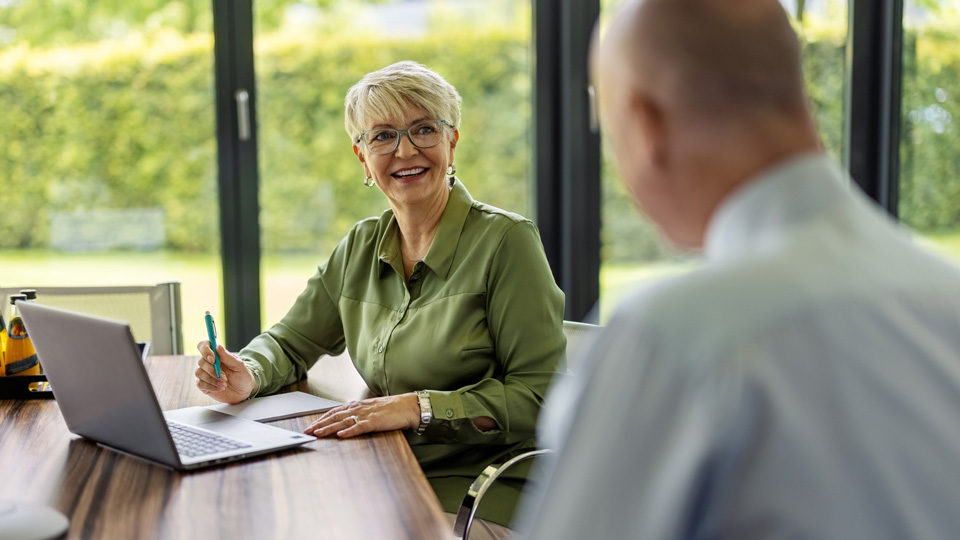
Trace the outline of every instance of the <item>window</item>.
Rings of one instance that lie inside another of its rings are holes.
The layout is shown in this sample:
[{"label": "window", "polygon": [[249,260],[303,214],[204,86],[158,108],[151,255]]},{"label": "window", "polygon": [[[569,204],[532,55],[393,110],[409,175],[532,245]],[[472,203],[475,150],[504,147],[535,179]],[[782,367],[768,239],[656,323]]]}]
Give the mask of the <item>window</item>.
[{"label": "window", "polygon": [[209,1],[191,0],[169,3],[158,0],[131,2],[0,0],[0,279],[4,286],[67,286],[145,284],[180,279],[185,321],[183,334],[188,345],[206,338],[200,316],[206,309],[219,316],[221,301],[218,210],[216,191],[216,147],[213,96],[212,20]]},{"label": "window", "polygon": [[960,144],[960,125],[955,117],[960,89],[960,1],[927,2],[916,0],[908,0],[904,6],[902,117],[901,129],[899,214],[902,221],[917,233],[921,242],[950,259],[960,262],[960,155],[956,152]]}]

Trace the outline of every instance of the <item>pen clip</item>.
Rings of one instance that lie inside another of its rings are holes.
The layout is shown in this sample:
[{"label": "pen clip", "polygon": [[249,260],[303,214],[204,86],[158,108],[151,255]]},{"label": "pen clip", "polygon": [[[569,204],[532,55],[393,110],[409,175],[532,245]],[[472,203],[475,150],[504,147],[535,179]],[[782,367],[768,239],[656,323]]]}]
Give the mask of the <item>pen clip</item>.
[{"label": "pen clip", "polygon": [[215,321],[211,316],[211,322],[213,329],[213,334],[215,338],[218,337],[218,333]]}]

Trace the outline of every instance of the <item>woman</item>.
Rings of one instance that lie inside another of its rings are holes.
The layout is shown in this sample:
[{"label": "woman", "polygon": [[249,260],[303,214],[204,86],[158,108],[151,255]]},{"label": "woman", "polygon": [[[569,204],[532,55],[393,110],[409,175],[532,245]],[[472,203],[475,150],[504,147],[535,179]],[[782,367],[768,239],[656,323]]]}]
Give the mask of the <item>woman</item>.
[{"label": "woman", "polygon": [[[534,224],[525,218],[475,201],[454,175],[455,150],[459,139],[460,95],[442,77],[415,62],[400,62],[364,76],[346,95],[346,128],[365,174],[364,185],[378,187],[387,198],[391,209],[354,225],[279,324],[257,337],[235,356],[218,347],[223,377],[216,379],[209,342],[199,343],[198,388],[218,401],[231,403],[276,391],[301,378],[322,354],[338,355],[346,348],[360,374],[377,397],[345,405],[328,412],[305,431],[316,436],[350,437],[370,432],[401,429],[446,511],[455,512],[471,481],[487,466],[513,450],[532,448],[536,420],[543,398],[566,345],[562,329],[563,295],[553,280]],[[480,516],[507,526],[524,480],[522,474],[498,483]]]}]

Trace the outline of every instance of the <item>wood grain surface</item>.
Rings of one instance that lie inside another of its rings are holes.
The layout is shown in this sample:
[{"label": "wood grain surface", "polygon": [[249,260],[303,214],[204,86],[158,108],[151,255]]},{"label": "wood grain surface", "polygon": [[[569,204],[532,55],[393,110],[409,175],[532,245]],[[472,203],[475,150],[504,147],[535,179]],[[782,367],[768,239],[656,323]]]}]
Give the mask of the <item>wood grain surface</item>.
[{"label": "wood grain surface", "polygon": [[[440,505],[400,431],[366,435],[349,440],[321,439],[295,449],[194,472],[180,472],[104,448],[69,433],[54,400],[0,400],[0,498],[49,504],[71,519],[67,538],[76,539],[377,539],[418,539],[449,538],[451,534]],[[163,410],[215,403],[195,388],[193,376],[197,357],[149,357],[146,364]],[[346,356],[320,359],[306,379],[289,387],[340,401],[366,398],[370,393]],[[320,415],[311,415],[272,423],[299,432]],[[104,391],[121,382],[104,379]]]}]

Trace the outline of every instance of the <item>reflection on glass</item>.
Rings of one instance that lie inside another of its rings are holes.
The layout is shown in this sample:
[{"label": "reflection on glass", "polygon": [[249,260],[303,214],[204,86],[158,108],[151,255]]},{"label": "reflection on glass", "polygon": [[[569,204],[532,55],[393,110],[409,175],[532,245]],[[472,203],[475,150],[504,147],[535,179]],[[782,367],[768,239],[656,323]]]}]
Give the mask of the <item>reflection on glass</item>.
[{"label": "reflection on glass", "polygon": [[[629,290],[650,281],[679,274],[697,267],[699,260],[696,255],[679,253],[664,244],[653,225],[639,214],[617,175],[611,152],[606,142],[603,146],[602,169],[602,228],[600,321],[605,323],[618,303]],[[803,46],[803,64],[809,97],[826,150],[839,161],[842,156],[843,124],[843,89],[845,74],[845,45],[847,30],[847,0],[780,0],[784,8],[790,14]],[[623,0],[602,0],[601,30]]]},{"label": "reflection on glass", "polygon": [[410,1],[342,1],[312,5],[292,0],[288,1],[255,2],[255,60],[258,94],[261,225],[263,253],[262,319],[265,329],[281,319],[310,278],[353,224],[364,218],[380,215],[389,205],[378,189],[363,187],[364,175],[344,128],[344,97],[349,87],[369,72],[401,60],[415,60],[438,72],[457,88],[463,98],[460,137],[456,152],[457,175],[475,199],[533,218],[530,141],[531,103],[531,10],[530,1],[502,0]]},{"label": "reflection on glass", "polygon": [[960,108],[960,3],[956,0],[933,2],[907,0],[904,7],[903,93],[901,130],[899,215],[903,222],[917,232],[921,242],[950,259],[960,262],[960,156],[957,152],[960,142]]},{"label": "reflection on glass", "polygon": [[184,321],[183,335],[187,344],[203,340],[202,314],[206,310],[220,314],[215,128],[213,102],[211,13],[209,1],[185,0],[174,3],[156,0],[132,2],[0,0],[0,284],[6,287],[150,284],[168,280],[182,281]]}]

